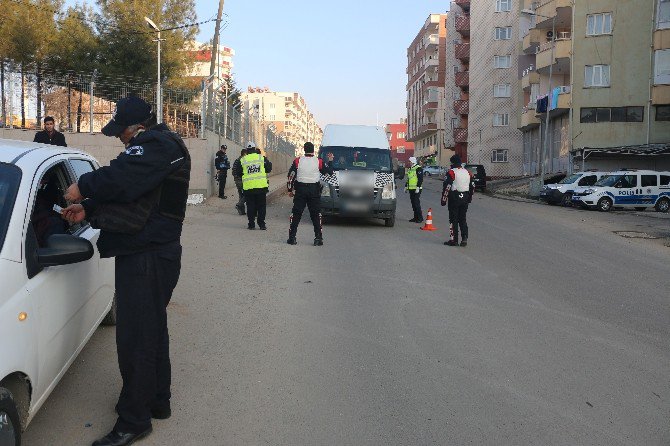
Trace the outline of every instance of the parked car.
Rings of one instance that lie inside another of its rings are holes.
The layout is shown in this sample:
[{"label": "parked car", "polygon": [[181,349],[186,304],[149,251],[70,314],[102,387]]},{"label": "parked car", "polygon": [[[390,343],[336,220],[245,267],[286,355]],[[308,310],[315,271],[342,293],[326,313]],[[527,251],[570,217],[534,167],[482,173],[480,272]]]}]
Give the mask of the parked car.
[{"label": "parked car", "polygon": [[614,207],[641,211],[652,207],[659,212],[667,213],[670,208],[670,171],[630,170],[615,171],[600,180],[590,187],[585,186],[576,188],[573,194],[573,203],[605,212],[609,211]]},{"label": "parked car", "polygon": [[608,174],[608,172],[596,171],[583,171],[574,173],[566,177],[557,183],[545,185],[540,192],[540,199],[550,204],[560,204],[564,206],[572,206],[572,198],[575,188],[582,186],[592,186],[600,179]]},{"label": "parked car", "polygon": [[484,166],[479,164],[465,164],[465,168],[473,175],[473,180],[475,184],[476,189],[486,189],[486,171]]},{"label": "parked car", "polygon": [[53,206],[66,206],[63,195],[68,185],[76,181],[80,175],[98,167],[96,160],[85,153],[72,149],[18,141],[0,140],[0,283],[3,287],[0,291],[0,445],[19,445],[22,433],[101,322],[115,324],[114,297],[114,259],[101,259],[94,246],[100,232],[85,222],[71,225],[64,221]]},{"label": "parked car", "polygon": [[445,169],[443,167],[434,165],[426,165],[428,166],[423,166],[423,174],[426,176],[432,176],[434,175],[439,176],[444,174],[445,173]]}]

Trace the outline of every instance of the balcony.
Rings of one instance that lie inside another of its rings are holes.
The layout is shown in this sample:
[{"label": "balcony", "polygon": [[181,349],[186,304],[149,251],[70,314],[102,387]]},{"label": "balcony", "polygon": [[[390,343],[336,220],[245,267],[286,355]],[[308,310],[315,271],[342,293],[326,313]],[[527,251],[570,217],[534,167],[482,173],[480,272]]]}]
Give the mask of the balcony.
[{"label": "balcony", "polygon": [[454,102],[454,110],[457,115],[468,115],[469,113],[469,100],[457,100],[455,101]]},{"label": "balcony", "polygon": [[536,53],[539,46],[541,42],[545,40],[546,31],[535,28],[531,28],[528,33],[523,39],[522,44],[522,51],[526,54],[532,54]]},{"label": "balcony", "polygon": [[542,0],[536,10],[538,23],[537,21],[536,28],[550,28],[552,24],[552,19],[556,16],[556,26],[560,28],[564,26],[571,26],[572,10],[572,0],[550,0],[548,1]]},{"label": "balcony", "polygon": [[427,124],[420,125],[416,134],[411,137],[412,138],[407,140],[413,142],[423,138],[429,134],[433,133],[437,131],[437,123],[425,123]]},{"label": "balcony", "polygon": [[526,131],[540,126],[540,119],[536,115],[535,108],[535,104],[529,104],[528,106],[523,108],[521,112],[519,130]]},{"label": "balcony", "polygon": [[438,102],[436,101],[428,101],[423,104],[421,111],[426,114],[431,114],[436,112],[438,107]]},{"label": "balcony", "polygon": [[462,44],[457,44],[455,47],[455,55],[456,59],[458,59],[464,62],[465,62],[469,61],[470,57],[470,44],[468,43],[460,43]]},{"label": "balcony", "polygon": [[437,70],[439,63],[438,59],[436,58],[430,58],[425,60],[424,69],[428,72],[432,72]]},{"label": "balcony", "polygon": [[457,15],[455,21],[455,27],[456,31],[460,33],[461,35],[466,37],[470,35],[470,15]]},{"label": "balcony", "polygon": [[521,80],[522,88],[525,92],[526,91],[530,90],[532,84],[540,84],[540,74],[533,70],[529,69],[524,72]]},{"label": "balcony", "polygon": [[437,34],[432,34],[428,36],[426,43],[426,47],[432,50],[434,50],[437,45],[439,45],[439,35]]},{"label": "balcony", "polygon": [[[568,35],[563,34],[564,38],[552,42],[548,42],[540,46],[539,51],[536,56],[536,68],[538,72],[545,74],[551,65],[555,65],[555,68],[559,68],[563,73],[568,73],[570,68],[571,50],[572,42]],[[553,54],[554,58],[552,61],[552,45],[554,48]]]},{"label": "balcony", "polygon": [[466,89],[469,87],[469,71],[460,71],[455,74],[455,82],[456,86]]},{"label": "balcony", "polygon": [[455,143],[467,143],[468,141],[468,129],[466,128],[454,128],[453,132],[454,140]]},{"label": "balcony", "polygon": [[467,11],[471,10],[470,9],[470,6],[471,0],[455,0],[455,3],[463,9]]}]

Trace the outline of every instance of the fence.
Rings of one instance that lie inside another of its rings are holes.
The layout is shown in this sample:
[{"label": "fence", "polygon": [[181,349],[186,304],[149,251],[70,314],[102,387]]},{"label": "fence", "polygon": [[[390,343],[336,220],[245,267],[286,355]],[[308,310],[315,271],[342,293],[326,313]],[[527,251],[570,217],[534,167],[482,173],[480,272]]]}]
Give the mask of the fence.
[{"label": "fence", "polygon": [[[22,69],[10,63],[5,65],[0,82],[2,105],[0,113],[0,127],[39,129],[44,116],[54,116],[58,130],[79,133],[98,133],[113,115],[116,101],[129,95],[135,95],[149,102],[154,110],[158,110],[155,82],[140,80],[129,77],[105,77],[96,72],[90,73],[62,72],[45,70]],[[221,94],[213,94],[211,103],[207,99],[207,91],[204,87],[195,89],[181,89],[161,87],[161,106],[163,122],[182,136],[190,138],[203,137],[205,130],[217,133],[222,137],[244,146],[247,141],[253,141],[263,150],[295,155],[295,145],[274,132],[271,124],[259,121],[252,113],[246,113],[230,105]]]}]

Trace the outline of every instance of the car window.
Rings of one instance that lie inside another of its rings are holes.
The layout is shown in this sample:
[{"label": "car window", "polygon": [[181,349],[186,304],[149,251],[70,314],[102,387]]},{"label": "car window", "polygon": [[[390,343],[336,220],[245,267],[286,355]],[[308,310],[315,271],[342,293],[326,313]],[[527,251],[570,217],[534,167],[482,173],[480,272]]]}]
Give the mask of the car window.
[{"label": "car window", "polygon": [[618,184],[617,182],[618,187],[625,188],[632,188],[637,186],[637,175],[624,175],[619,182]]},{"label": "car window", "polygon": [[69,161],[75,174],[76,180],[77,178],[77,182],[81,176],[85,173],[92,172],[95,168],[91,162],[87,160],[81,159],[70,159]]},{"label": "car window", "polygon": [[660,175],[660,185],[664,186],[669,185],[670,185],[670,175]]},{"label": "car window", "polygon": [[597,180],[597,176],[595,175],[588,175],[586,176],[585,176],[581,179],[580,180],[578,184],[580,186],[591,186],[595,184]]},{"label": "car window", "polygon": [[0,163],[0,251],[2,248],[14,206],[16,196],[21,178],[21,170],[16,166],[4,163]]},{"label": "car window", "polygon": [[[583,175],[581,174],[573,174],[561,180],[558,184],[571,184],[577,181]],[[579,185],[583,185],[580,181]]]},{"label": "car window", "polygon": [[69,178],[65,164],[63,162],[59,162],[43,173],[36,185],[35,197],[30,219],[37,241],[39,247],[44,247],[49,236],[56,234],[65,234],[70,233],[70,227],[66,221],[61,218],[60,214],[54,210],[54,204],[63,207],[68,206],[63,197],[66,190],[69,184]]},{"label": "car window", "polygon": [[656,175],[641,175],[641,187],[645,187],[658,186],[657,179],[658,181],[658,176]]}]

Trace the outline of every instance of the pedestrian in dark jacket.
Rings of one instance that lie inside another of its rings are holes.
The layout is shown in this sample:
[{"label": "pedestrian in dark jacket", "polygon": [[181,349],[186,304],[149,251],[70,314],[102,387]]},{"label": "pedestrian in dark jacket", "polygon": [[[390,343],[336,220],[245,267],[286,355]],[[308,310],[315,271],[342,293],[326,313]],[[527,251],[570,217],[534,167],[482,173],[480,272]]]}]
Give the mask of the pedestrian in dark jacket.
[{"label": "pedestrian in dark jacket", "polygon": [[[184,142],[164,124],[155,125],[155,117],[149,104],[136,96],[119,100],[113,119],[101,130],[105,135],[118,137],[127,148],[108,165],[83,175],[67,189],[65,200],[76,203],[63,210],[64,217],[72,222],[80,222],[85,218],[101,231],[97,244],[101,257],[115,257],[116,333],[118,360],[123,385],[116,407],[118,418],[112,432],[94,442],[93,446],[126,446],[152,432],[152,419],[168,419],[171,415],[171,368],[169,354],[169,340],[166,309],[180,274],[182,248],[180,242],[190,179],[191,159]],[[84,277],[71,279],[86,281]]]},{"label": "pedestrian in dark jacket", "polygon": [[227,177],[227,173],[230,168],[230,164],[228,158],[226,154],[227,146],[225,145],[221,145],[220,150],[216,152],[215,161],[215,166],[217,173],[217,179],[219,183],[219,190],[218,194],[219,198],[226,199],[225,190],[226,181]]},{"label": "pedestrian in dark jacket", "polygon": [[44,119],[44,130],[40,131],[36,133],[34,138],[34,142],[59,146],[67,147],[64,135],[56,130],[55,129],[55,122],[54,118],[50,116],[46,116]]},{"label": "pedestrian in dark jacket", "polygon": [[[246,215],[245,206],[245,200],[243,188],[241,172],[242,172],[241,165],[241,160],[247,153],[246,149],[242,149],[240,153],[240,157],[235,160],[233,164],[232,171],[233,178],[238,192],[238,201],[235,206],[237,210],[240,215]],[[238,176],[236,172],[240,174]]]}]

